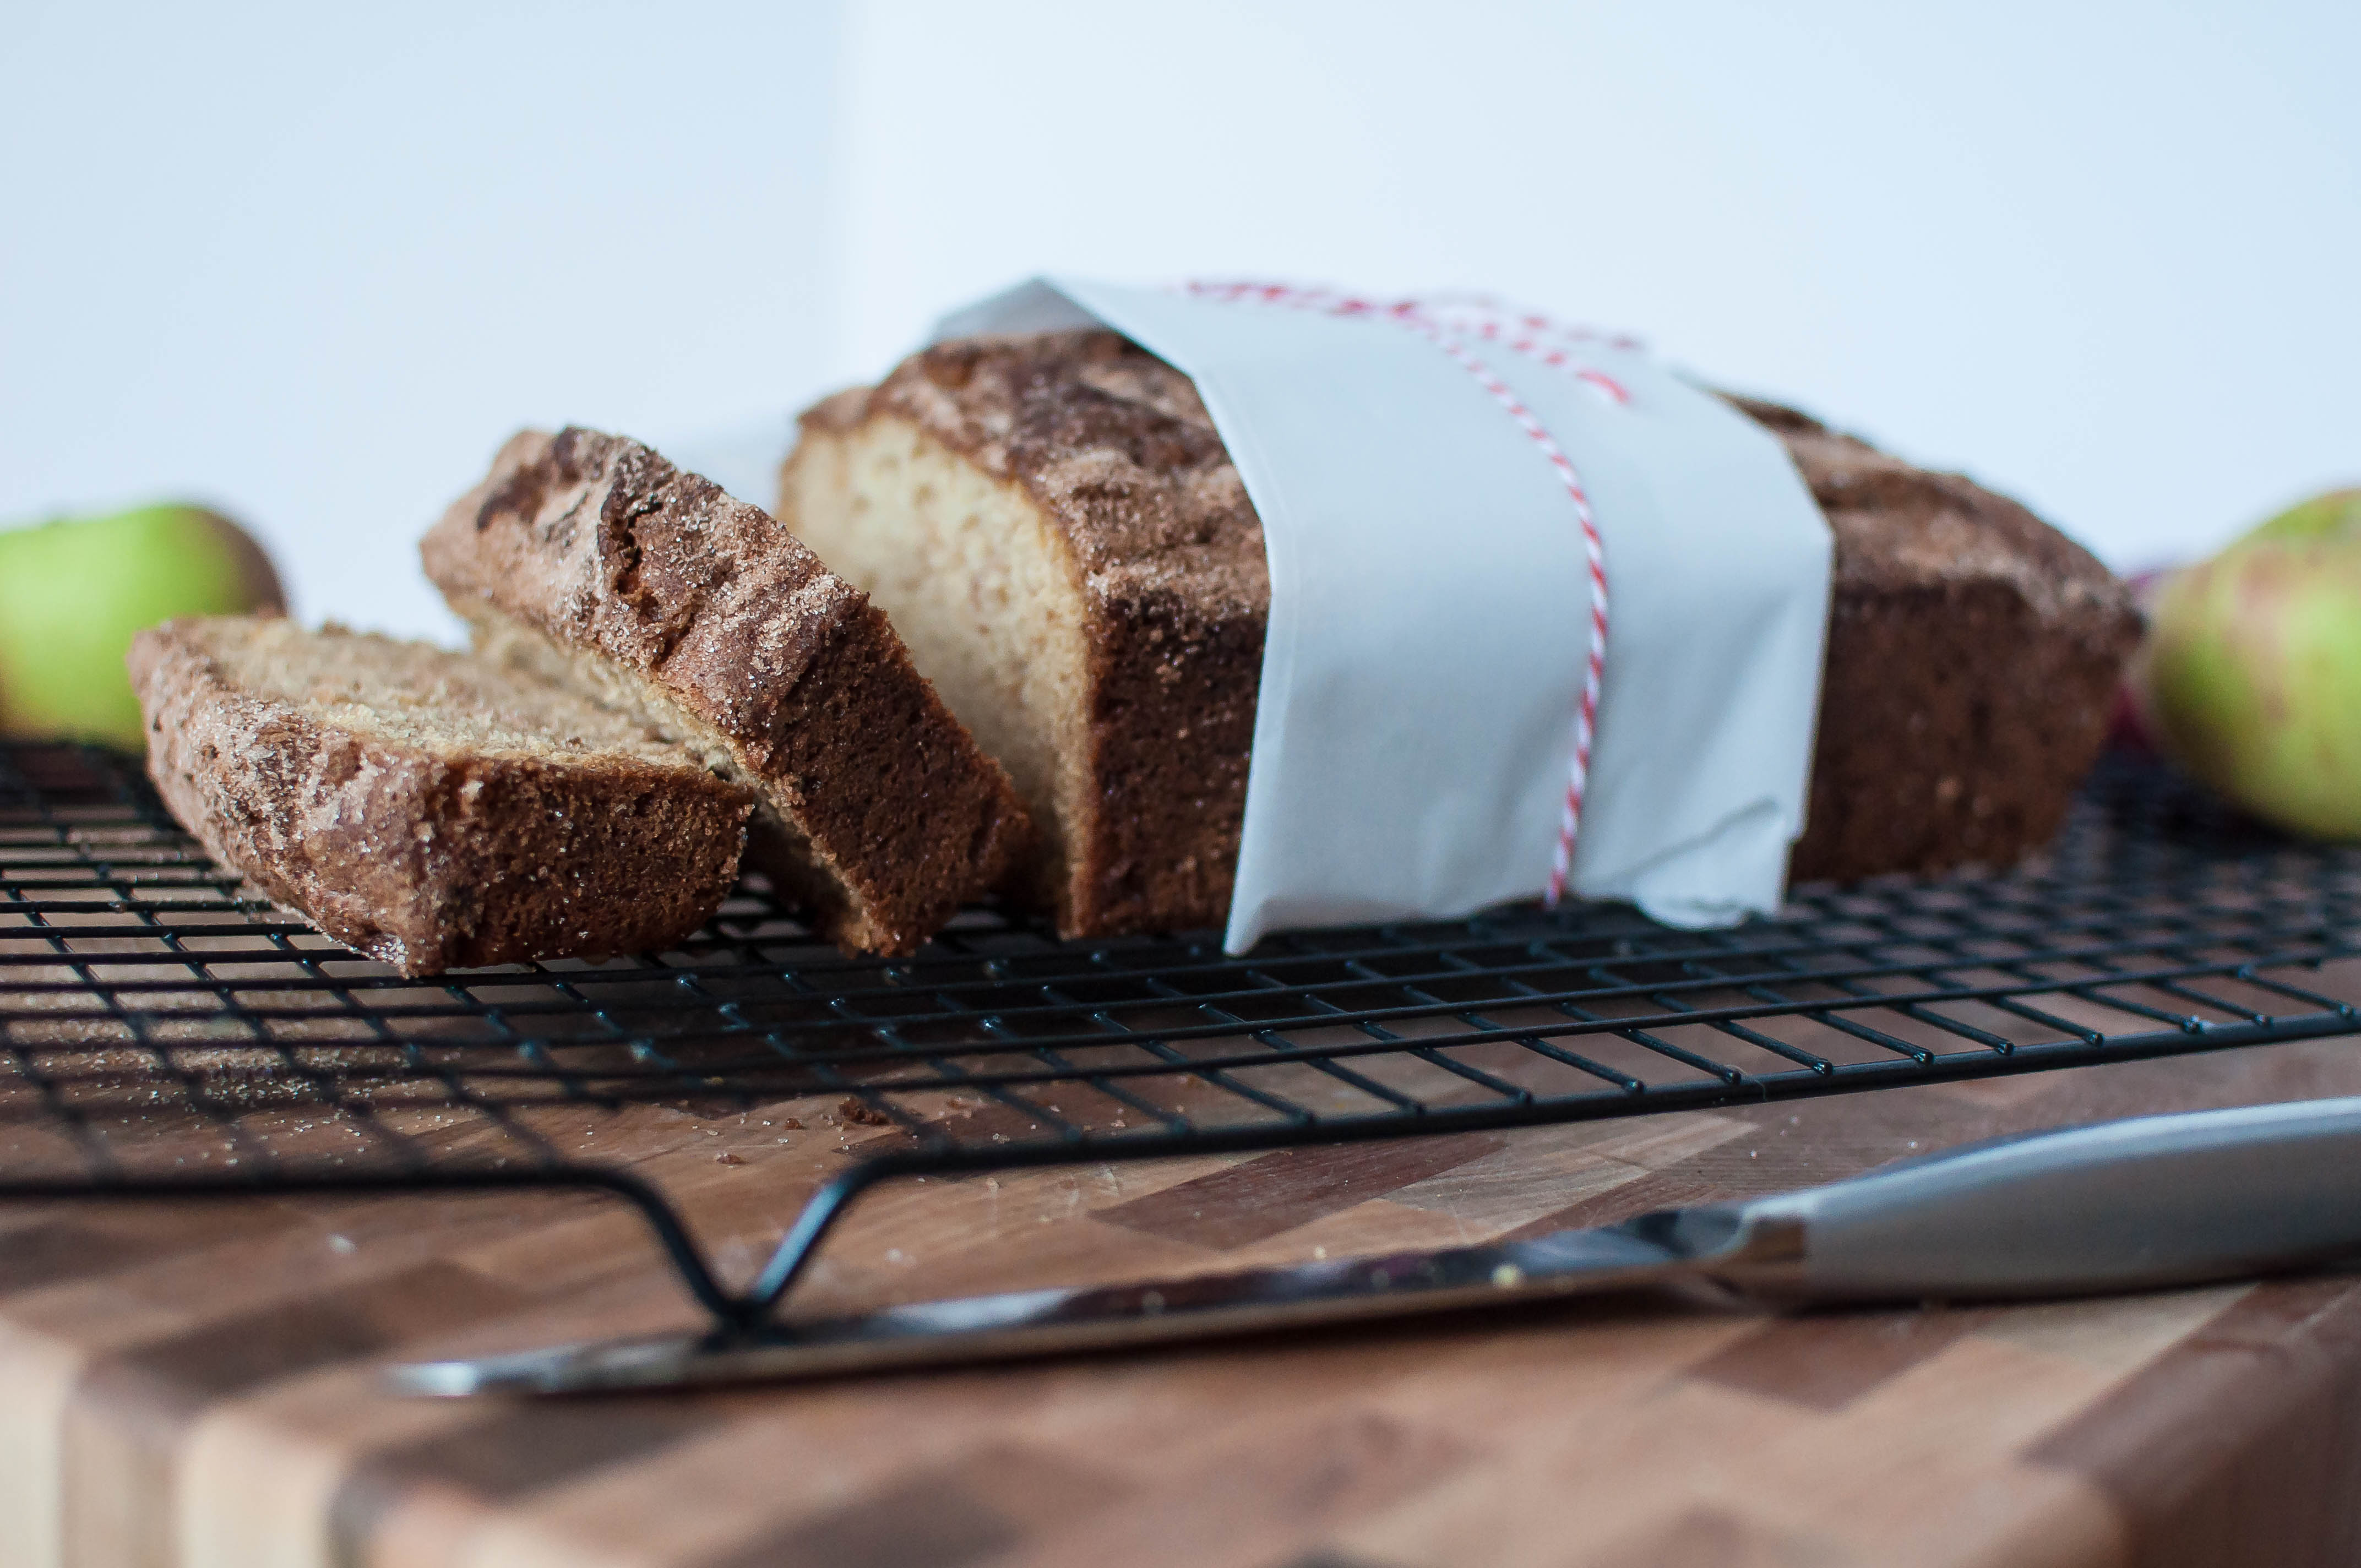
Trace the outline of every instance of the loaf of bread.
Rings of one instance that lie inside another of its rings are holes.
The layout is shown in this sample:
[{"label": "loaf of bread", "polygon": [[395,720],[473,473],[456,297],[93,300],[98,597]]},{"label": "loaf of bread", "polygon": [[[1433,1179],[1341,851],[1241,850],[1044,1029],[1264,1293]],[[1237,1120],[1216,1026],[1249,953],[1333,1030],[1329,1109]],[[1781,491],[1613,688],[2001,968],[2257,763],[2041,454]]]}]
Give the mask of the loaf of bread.
[{"label": "loaf of bread", "polygon": [[642,724],[757,795],[747,859],[812,915],[821,933],[847,949],[906,954],[943,925],[962,902],[993,889],[1027,852],[1031,829],[1006,773],[982,750],[919,674],[882,612],[764,513],[628,439],[572,428],[555,435],[529,431],[508,443],[485,482],[453,506],[422,544],[426,573],[474,630],[478,653],[576,690]]},{"label": "loaf of bread", "polygon": [[528,675],[433,647],[335,630],[309,633],[279,618],[225,617],[176,620],[137,634],[127,659],[148,732],[148,770],[166,805],[214,857],[335,938],[412,975],[535,959],[635,953],[678,942],[712,916],[732,885],[754,797],[627,718]]},{"label": "loaf of bread", "polygon": [[1795,880],[1850,881],[1890,872],[1933,872],[1970,863],[2004,867],[2044,845],[2056,834],[2075,790],[2103,749],[2122,666],[2139,639],[2141,620],[2130,590],[2085,551],[2020,505],[1956,475],[1924,471],[1777,404],[1734,397],[1733,403],[1782,438],[1834,533],[1833,589],[1806,830],[1790,861]]},{"label": "loaf of bread", "polygon": [[[779,518],[890,613],[919,666],[1013,778],[1043,830],[1031,887],[1069,937],[1203,927],[1225,918],[1240,835],[1269,589],[1259,521],[1190,379],[1115,334],[1084,331],[948,342],[912,356],[876,387],[842,392],[810,410],[783,473]],[[1739,401],[1785,442],[1835,532],[1834,597],[1807,827],[1791,862],[1796,878],[1840,878],[2014,861],[2048,839],[2101,744],[2116,673],[2138,630],[2129,595],[2098,562],[2020,507],[1955,476],[1925,473],[1783,408]]]}]

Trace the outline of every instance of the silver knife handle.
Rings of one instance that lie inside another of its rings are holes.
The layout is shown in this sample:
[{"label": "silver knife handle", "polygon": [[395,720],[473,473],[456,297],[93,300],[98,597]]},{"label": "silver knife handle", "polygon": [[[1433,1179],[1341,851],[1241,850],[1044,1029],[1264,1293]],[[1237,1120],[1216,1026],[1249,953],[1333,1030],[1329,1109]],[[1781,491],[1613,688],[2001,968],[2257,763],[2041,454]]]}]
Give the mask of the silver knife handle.
[{"label": "silver knife handle", "polygon": [[2361,1097],[2148,1117],[2048,1132],[1952,1152],[1830,1185],[1733,1205],[1739,1235],[1752,1241],[1708,1271],[1751,1293],[1816,1299],[1962,1299],[2110,1290],[2241,1277],[2361,1257]]}]

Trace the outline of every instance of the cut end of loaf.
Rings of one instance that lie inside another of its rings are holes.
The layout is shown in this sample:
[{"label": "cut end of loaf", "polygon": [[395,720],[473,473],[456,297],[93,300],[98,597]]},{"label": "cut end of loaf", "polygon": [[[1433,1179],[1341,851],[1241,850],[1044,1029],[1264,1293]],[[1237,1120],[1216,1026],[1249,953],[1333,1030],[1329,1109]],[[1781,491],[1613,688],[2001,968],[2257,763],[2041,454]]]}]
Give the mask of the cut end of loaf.
[{"label": "cut end of loaf", "polygon": [[1071,550],[1020,487],[980,471],[906,422],[881,418],[848,431],[809,434],[785,469],[781,514],[812,548],[885,609],[917,667],[983,750],[1004,766],[1039,832],[1033,862],[1017,892],[1055,911],[1069,929],[1090,890],[1075,885],[1078,866],[1069,847],[1091,841],[1094,804],[1090,774],[1091,674],[1083,597]]},{"label": "cut end of loaf", "polygon": [[1234,881],[1268,594],[1260,524],[1193,385],[1175,368],[1110,332],[1086,331],[942,343],[907,360],[876,387],[839,394],[804,416],[802,442],[783,473],[780,519],[882,604],[951,707],[1005,764],[1046,833],[1026,889],[1071,938],[1206,927],[1224,919]]},{"label": "cut end of loaf", "polygon": [[470,625],[476,654],[489,663],[567,691],[693,758],[717,776],[742,785],[755,801],[747,851],[748,861],[772,879],[785,901],[807,913],[817,927],[850,951],[879,951],[916,946],[881,921],[842,869],[812,844],[794,817],[773,802],[741,761],[727,736],[672,698],[664,686],[614,660],[565,645],[480,600],[454,604]]},{"label": "cut end of loaf", "polygon": [[203,657],[226,687],[388,746],[445,758],[628,759],[666,770],[682,769],[680,755],[638,722],[553,684],[437,646],[329,626],[313,632],[279,618],[218,617],[177,620],[162,632],[174,645]]}]

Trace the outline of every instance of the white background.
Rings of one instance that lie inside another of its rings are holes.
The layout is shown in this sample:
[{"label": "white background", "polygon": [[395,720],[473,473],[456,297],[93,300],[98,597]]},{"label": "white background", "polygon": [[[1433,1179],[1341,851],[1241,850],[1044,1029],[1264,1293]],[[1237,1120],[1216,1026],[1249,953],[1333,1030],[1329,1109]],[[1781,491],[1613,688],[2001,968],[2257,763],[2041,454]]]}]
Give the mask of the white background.
[{"label": "white background", "polygon": [[519,423],[574,421],[635,432],[685,452],[774,444],[783,414],[824,388],[883,369],[939,310],[1039,269],[1135,280],[1243,272],[1389,289],[1482,286],[1567,314],[1632,328],[1710,378],[1775,395],[2019,495],[2123,567],[2202,551],[2287,499],[2361,473],[2361,8],[2333,0],[2256,6],[1671,3],[1112,6],[1072,0],[852,0],[838,5],[411,5],[375,20],[304,7],[12,4],[0,34],[0,521],[181,492],[209,498],[247,518],[274,546],[303,614],[434,633],[448,627],[416,574],[413,538]]},{"label": "white background", "polygon": [[303,616],[438,634],[455,628],[417,567],[416,538],[521,424],[575,422],[668,440],[781,407],[815,388],[831,352],[826,201],[833,12],[756,4],[648,6],[413,0],[390,6],[0,3],[0,519],[185,492],[215,500],[266,536]]}]

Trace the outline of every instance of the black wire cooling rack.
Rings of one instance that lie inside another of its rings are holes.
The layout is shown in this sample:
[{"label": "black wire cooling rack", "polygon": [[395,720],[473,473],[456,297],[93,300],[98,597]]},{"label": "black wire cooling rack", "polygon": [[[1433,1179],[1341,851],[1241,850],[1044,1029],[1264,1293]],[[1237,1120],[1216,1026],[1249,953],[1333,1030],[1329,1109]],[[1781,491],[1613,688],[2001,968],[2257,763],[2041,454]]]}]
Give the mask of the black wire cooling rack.
[{"label": "black wire cooling rack", "polygon": [[[750,878],[710,926],[678,951],[605,963],[558,961],[408,981],[328,941],[214,866],[170,820],[133,763],[91,748],[0,747],[0,1198],[577,1186],[607,1189],[640,1208],[692,1290],[726,1329],[765,1320],[851,1199],[887,1177],[1232,1151],[1551,1123],[1928,1082],[2359,1031],[2361,954],[2361,852],[2296,848],[2228,817],[2149,768],[2116,760],[2101,768],[2049,853],[2013,872],[1798,889],[1781,916],[1716,933],[1676,932],[1607,905],[1286,936],[1233,959],[1211,935],[1075,944],[977,910],[910,960],[850,959],[818,943]],[[665,1194],[630,1171],[562,1153],[535,1128],[538,1113],[650,1102],[718,1114],[810,1103],[865,1130],[857,1158],[818,1187],[757,1279],[725,1284]]]}]

